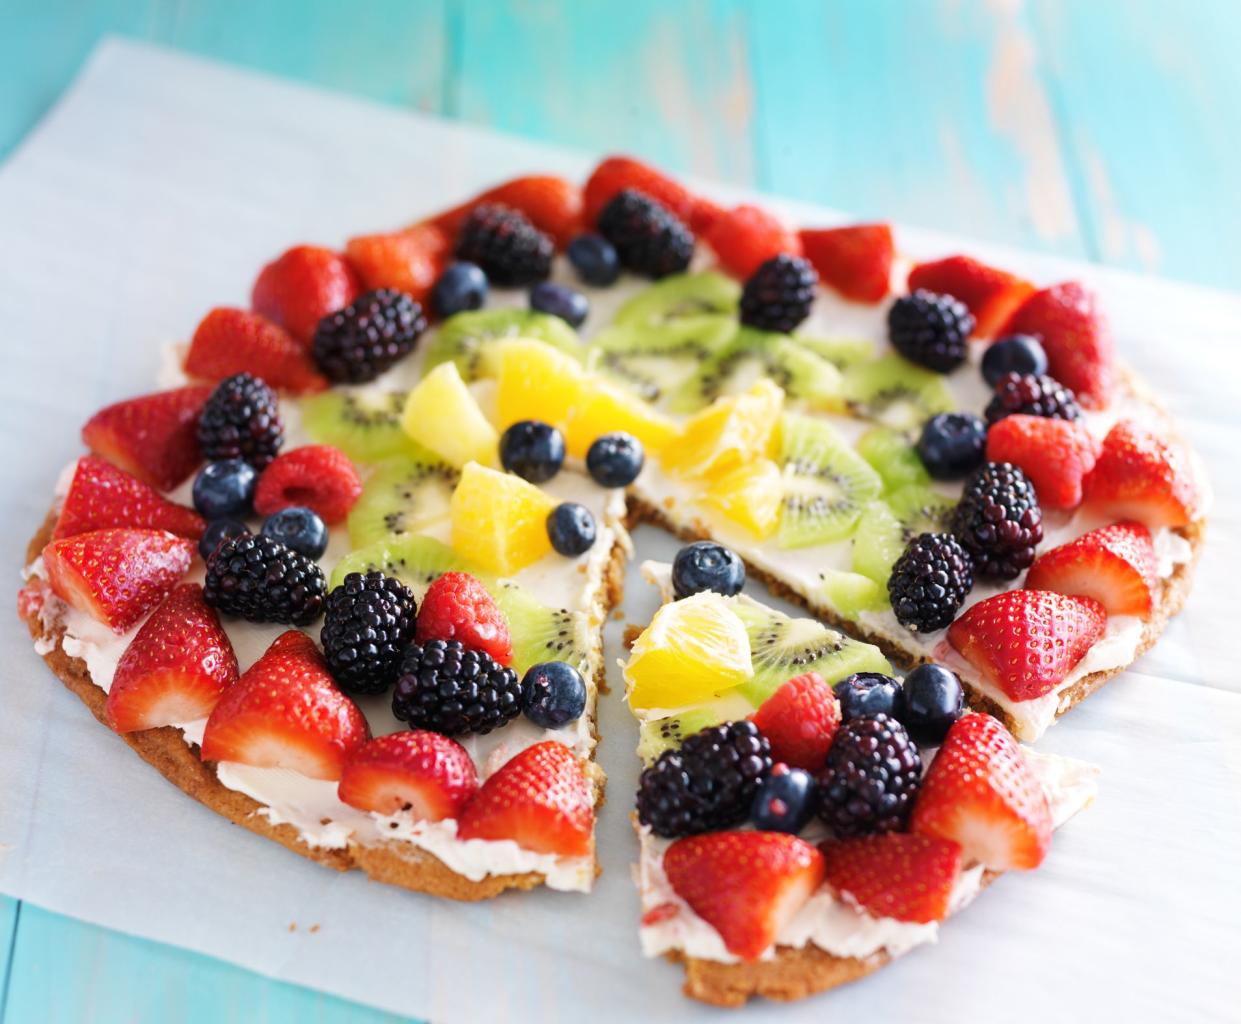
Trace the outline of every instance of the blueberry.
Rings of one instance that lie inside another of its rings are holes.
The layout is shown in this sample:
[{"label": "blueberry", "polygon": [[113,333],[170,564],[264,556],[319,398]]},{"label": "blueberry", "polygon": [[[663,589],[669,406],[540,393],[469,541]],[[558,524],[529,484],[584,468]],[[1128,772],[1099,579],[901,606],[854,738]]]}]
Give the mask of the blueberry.
[{"label": "blueberry", "polygon": [[770,775],[760,784],[750,813],[755,829],[798,834],[816,811],[817,791],[814,777],[807,771],[780,763],[773,765]]},{"label": "blueberry", "polygon": [[581,280],[588,284],[596,286],[609,286],[617,280],[620,272],[619,258],[613,245],[600,235],[591,233],[577,236],[568,245],[566,255]]},{"label": "blueberry", "polygon": [[529,301],[531,309],[558,317],[574,328],[579,327],[586,318],[589,310],[589,304],[585,295],[565,285],[554,282],[544,281],[533,286],[529,293]]},{"label": "blueberry", "polygon": [[542,483],[554,477],[562,467],[565,456],[565,444],[563,436],[559,430],[545,422],[534,420],[523,420],[512,424],[502,435],[500,443],[500,459],[505,469],[533,483]]},{"label": "blueberry", "polygon": [[557,506],[547,517],[547,528],[552,547],[560,554],[571,557],[579,555],[590,549],[595,542],[597,530],[594,516],[585,506],[576,503],[566,502]]},{"label": "blueberry", "polygon": [[981,372],[987,383],[993,387],[1009,372],[1037,375],[1046,374],[1048,367],[1047,357],[1038,339],[1028,335],[1011,335],[993,342],[985,351],[981,363]]},{"label": "blueberry", "polygon": [[587,695],[586,686],[580,671],[565,662],[552,661],[533,665],[525,674],[521,682],[521,705],[526,717],[535,724],[548,729],[558,728],[580,717],[585,710]]},{"label": "blueberry", "polygon": [[957,675],[941,665],[925,664],[916,668],[905,677],[903,691],[905,708],[901,720],[914,740],[923,745],[935,745],[941,743],[952,725],[963,713],[963,689]]},{"label": "blueberry", "polygon": [[901,720],[904,707],[904,702],[900,684],[890,676],[871,672],[854,673],[833,685],[833,691],[840,703],[842,721],[848,721],[856,718],[873,717],[882,713]]},{"label": "blueberry", "polygon": [[192,502],[197,511],[209,520],[221,518],[240,518],[249,514],[258,478],[256,470],[243,459],[228,459],[209,463],[202,468],[195,479],[192,488]]},{"label": "blueberry", "polygon": [[930,475],[936,479],[947,480],[963,478],[982,464],[985,452],[987,427],[984,421],[973,413],[939,413],[926,421],[916,446],[917,452]]},{"label": "blueberry", "polygon": [[266,518],[262,526],[261,533],[312,559],[320,559],[326,550],[328,539],[328,531],[321,518],[311,509],[300,506],[293,506],[276,512]]},{"label": "blueberry", "polygon": [[488,292],[488,281],[482,269],[472,262],[456,262],[446,268],[434,285],[431,294],[431,305],[437,316],[444,318],[459,312],[478,309],[483,306]]},{"label": "blueberry", "polygon": [[234,519],[217,519],[208,524],[198,542],[198,550],[205,562],[223,540],[246,535],[250,532],[245,523]]},{"label": "blueberry", "polygon": [[714,591],[725,596],[735,595],[742,589],[746,576],[744,564],[733,551],[715,542],[703,541],[690,544],[680,549],[675,557],[672,570],[672,581],[675,595],[679,599],[704,591]]},{"label": "blueberry", "polygon": [[633,482],[639,474],[644,464],[644,452],[641,442],[630,434],[623,432],[612,432],[600,436],[589,447],[586,458],[587,468],[592,478],[603,487],[623,487]]}]

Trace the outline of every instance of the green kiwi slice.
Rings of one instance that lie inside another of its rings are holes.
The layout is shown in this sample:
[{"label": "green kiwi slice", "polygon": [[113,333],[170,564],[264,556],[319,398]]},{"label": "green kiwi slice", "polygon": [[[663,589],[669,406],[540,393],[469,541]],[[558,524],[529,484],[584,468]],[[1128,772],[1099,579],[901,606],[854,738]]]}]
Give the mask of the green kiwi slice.
[{"label": "green kiwi slice", "polygon": [[822,338],[800,334],[793,335],[796,342],[832,364],[842,371],[871,359],[875,353],[875,345],[867,339],[843,338]]},{"label": "green kiwi slice", "polygon": [[448,516],[450,499],[459,477],[459,471],[411,441],[414,454],[391,457],[379,464],[367,481],[347,520],[350,542],[355,549],[388,538],[398,538],[418,532]]},{"label": "green kiwi slice", "polygon": [[403,391],[374,393],[333,390],[300,400],[300,408],[305,429],[314,441],[335,446],[356,462],[370,463],[410,451],[416,446],[399,424],[407,393]]},{"label": "green kiwi slice", "polygon": [[412,590],[419,601],[432,581],[444,573],[451,571],[466,571],[476,576],[490,589],[496,585],[494,579],[463,559],[448,545],[427,536],[411,534],[403,537],[389,537],[360,548],[345,556],[334,568],[329,579],[329,589],[335,589],[350,572],[366,572],[377,570],[401,580]]},{"label": "green kiwi slice", "polygon": [[574,666],[585,676],[588,672],[587,651],[582,648],[578,640],[578,615],[566,609],[549,607],[538,601],[527,591],[511,581],[502,581],[494,586],[488,585],[509,625],[513,648],[512,667],[521,675],[532,665],[548,661],[563,661]]},{"label": "green kiwi slice", "polygon": [[424,373],[439,364],[450,360],[455,362],[463,379],[468,382],[494,374],[494,369],[488,361],[488,352],[497,341],[515,337],[531,338],[545,342],[576,357],[580,356],[580,346],[575,332],[563,319],[536,311],[499,308],[464,312],[453,315],[440,324],[427,345],[423,368]]},{"label": "green kiwi slice", "polygon": [[715,271],[671,275],[637,293],[619,308],[613,320],[615,324],[650,326],[665,323],[679,318],[709,314],[722,314],[735,318],[742,288],[735,280]]},{"label": "green kiwi slice", "polygon": [[856,415],[898,430],[911,430],[919,427],[933,414],[954,410],[955,402],[941,375],[913,365],[893,353],[849,367],[844,374],[844,394],[849,409]]},{"label": "green kiwi slice", "polygon": [[856,619],[861,612],[881,610],[890,607],[887,589],[883,584],[859,573],[833,569],[826,569],[821,574],[823,581],[823,594],[838,614],[850,619]]},{"label": "green kiwi slice", "polygon": [[653,763],[665,750],[677,748],[687,737],[726,720],[720,710],[712,705],[704,705],[675,715],[643,722],[639,730],[638,754],[645,764]]},{"label": "green kiwi slice", "polygon": [[953,499],[932,489],[915,484],[903,487],[889,494],[886,499],[873,501],[865,509],[854,534],[852,544],[852,565],[853,571],[885,585],[893,564],[913,537],[924,532],[942,532],[946,530],[956,503]]},{"label": "green kiwi slice", "polygon": [[669,391],[673,391],[726,344],[736,332],[736,320],[719,314],[689,316],[651,325],[615,324],[601,331],[592,342],[589,358],[592,368],[650,402],[658,403]]},{"label": "green kiwi slice", "polygon": [[908,434],[887,427],[875,426],[860,436],[855,446],[857,451],[879,474],[883,481],[885,491],[894,491],[909,485],[927,486],[930,478]]}]

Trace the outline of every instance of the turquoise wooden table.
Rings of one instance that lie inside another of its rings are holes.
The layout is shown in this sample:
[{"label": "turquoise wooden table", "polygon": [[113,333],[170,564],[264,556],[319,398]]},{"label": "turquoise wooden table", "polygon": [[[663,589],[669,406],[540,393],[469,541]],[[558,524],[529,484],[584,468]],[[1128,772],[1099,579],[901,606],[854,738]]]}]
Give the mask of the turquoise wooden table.
[{"label": "turquoise wooden table", "polygon": [[[618,4],[541,0],[376,0],[346,4],[324,0],[0,0],[0,158],[8,152],[49,108],[99,37],[122,33],[378,100],[596,151],[631,151],[665,166],[851,210],[1231,289],[1241,288],[1241,196],[1235,187],[1241,83],[1234,61],[1241,48],[1241,10],[1233,0],[1120,0],[1017,2],[890,0],[679,3],[639,0]],[[0,1022],[245,1021],[373,1022],[398,1019],[267,979],[205,957],[123,936],[0,897]]]}]

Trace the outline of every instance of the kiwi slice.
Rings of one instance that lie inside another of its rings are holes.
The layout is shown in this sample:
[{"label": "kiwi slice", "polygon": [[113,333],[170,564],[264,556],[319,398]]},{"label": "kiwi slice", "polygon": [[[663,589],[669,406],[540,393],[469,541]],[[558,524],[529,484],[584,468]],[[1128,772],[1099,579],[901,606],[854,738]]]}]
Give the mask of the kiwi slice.
[{"label": "kiwi slice", "polygon": [[494,375],[495,371],[488,361],[488,351],[497,341],[514,337],[532,338],[549,344],[576,357],[580,356],[580,346],[575,332],[566,322],[558,317],[536,311],[500,308],[464,312],[453,315],[440,324],[427,346],[423,367],[424,373],[439,364],[450,360],[455,362],[462,377],[467,382]]},{"label": "kiwi slice", "polygon": [[715,271],[671,275],[637,293],[619,308],[613,320],[615,324],[650,326],[668,322],[679,318],[709,314],[720,314],[735,317],[739,303],[741,287],[735,280]]},{"label": "kiwi slice", "polygon": [[919,427],[933,414],[953,410],[955,403],[941,375],[916,366],[893,353],[849,367],[844,374],[844,392],[848,407],[855,415],[875,421],[898,430],[911,430]]},{"label": "kiwi slice", "polygon": [[725,720],[720,710],[711,705],[707,705],[663,718],[646,721],[640,726],[637,753],[646,765],[652,763],[666,750],[679,747],[685,738]]},{"label": "kiwi slice", "polygon": [[593,368],[652,403],[658,403],[670,390],[674,390],[725,345],[736,332],[736,320],[720,315],[699,315],[676,319],[653,325],[617,324],[605,329],[592,342],[590,357]]},{"label": "kiwi slice", "polygon": [[407,452],[416,446],[401,427],[400,421],[407,394],[403,391],[374,393],[333,390],[301,400],[300,408],[305,429],[315,442],[334,445],[356,462],[369,463]]},{"label": "kiwi slice", "polygon": [[777,543],[781,548],[797,548],[840,540],[851,534],[865,506],[882,492],[882,482],[875,470],[824,420],[786,412],[781,419],[781,461],[784,489]]},{"label": "kiwi slice", "polygon": [[329,589],[340,585],[346,575],[352,572],[366,572],[377,570],[402,580],[413,592],[420,601],[427,588],[439,575],[449,571],[466,571],[476,576],[490,589],[496,586],[494,579],[464,560],[449,546],[432,538],[417,534],[412,534],[402,537],[386,538],[356,550],[345,556],[332,571],[329,582]]},{"label": "kiwi slice", "polygon": [[854,619],[862,612],[884,609],[890,607],[887,590],[884,584],[859,573],[833,569],[826,569],[821,574],[823,581],[823,593],[836,611],[847,618]]},{"label": "kiwi slice", "polygon": [[852,570],[880,583],[886,583],[893,564],[913,537],[922,532],[941,532],[946,530],[956,503],[952,498],[924,486],[908,485],[889,494],[886,499],[873,501],[864,510],[853,537]]},{"label": "kiwi slice", "polygon": [[856,450],[879,474],[883,481],[885,491],[894,491],[909,485],[927,486],[931,480],[908,434],[881,426],[876,426],[863,433],[856,443]]},{"label": "kiwi slice", "polygon": [[842,371],[871,359],[875,353],[875,345],[867,339],[841,338],[822,338],[798,334],[793,336],[796,342],[832,364]]},{"label": "kiwi slice", "polygon": [[379,464],[369,478],[349,514],[347,523],[351,545],[358,549],[386,538],[399,538],[419,531],[449,515],[449,502],[459,477],[458,470],[411,441],[414,454],[393,457]]},{"label": "kiwi slice", "polygon": [[503,581],[495,585],[488,585],[509,625],[513,648],[512,666],[520,676],[532,665],[547,661],[563,661],[574,666],[585,676],[588,671],[587,653],[578,642],[578,615],[566,609],[549,607],[538,601],[527,591],[511,581]]}]

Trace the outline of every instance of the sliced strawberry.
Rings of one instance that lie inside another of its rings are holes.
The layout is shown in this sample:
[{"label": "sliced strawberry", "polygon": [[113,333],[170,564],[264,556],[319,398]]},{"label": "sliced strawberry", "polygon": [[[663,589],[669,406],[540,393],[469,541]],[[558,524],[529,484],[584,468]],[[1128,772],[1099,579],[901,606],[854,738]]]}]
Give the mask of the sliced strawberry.
[{"label": "sliced strawberry", "polygon": [[1050,846],[1053,824],[1046,794],[1017,742],[997,720],[986,714],[969,713],[954,723],[925,777],[909,824],[912,832],[960,843],[966,862],[980,862],[992,871],[1038,868]]},{"label": "sliced strawberry", "polygon": [[[681,220],[698,231],[701,225],[695,223],[699,202],[688,189],[662,172],[634,158],[623,156],[613,156],[604,159],[595,167],[582,190],[583,201],[582,220],[585,225],[594,226],[602,210],[612,198],[625,189],[635,189],[660,203]],[[704,220],[708,218],[710,203],[704,206]]]},{"label": "sliced strawberry", "polygon": [[78,459],[69,489],[64,498],[53,535],[55,539],[112,527],[126,527],[162,530],[192,539],[200,537],[205,527],[204,521],[193,509],[167,500],[149,485],[104,459],[88,455]]},{"label": "sliced strawberry", "polygon": [[315,779],[339,780],[350,756],[371,738],[367,721],[355,703],[335,687],[325,661],[310,637],[294,629],[281,634],[261,657],[225,693],[208,719],[201,747],[203,760],[236,762],[262,768],[284,768]]},{"label": "sliced strawberry", "polygon": [[389,816],[403,810],[409,811],[415,820],[437,821],[457,817],[478,790],[477,772],[470,755],[458,742],[441,734],[422,730],[406,730],[375,738],[356,750],[347,761],[337,789],[342,802],[359,809]]},{"label": "sliced strawberry", "polygon": [[1157,581],[1156,553],[1150,531],[1138,522],[1122,522],[1094,530],[1039,556],[1029,571],[1025,583],[1028,588],[1093,598],[1101,603],[1109,615],[1130,615],[1149,619],[1153,606],[1153,590]]},{"label": "sliced strawberry", "polygon": [[1019,589],[996,594],[973,605],[949,626],[947,636],[951,645],[989,680],[1015,702],[1043,696],[1059,685],[1102,635],[1106,624],[1106,611],[1094,598],[1068,596],[1041,590]]},{"label": "sliced strawberry", "polygon": [[485,191],[466,202],[433,217],[429,222],[437,227],[449,238],[455,238],[461,225],[470,211],[482,203],[498,203],[520,211],[541,231],[552,236],[559,248],[563,248],[582,227],[582,195],[577,186],[558,176],[534,175],[511,179]]},{"label": "sliced strawberry", "polygon": [[1034,291],[1034,286],[1028,281],[963,254],[915,265],[908,276],[908,290],[924,289],[932,292],[951,295],[966,305],[975,318],[974,337],[991,338]]},{"label": "sliced strawberry", "polygon": [[718,220],[726,214],[725,208],[702,196],[694,196],[694,202],[688,225],[696,236],[704,237]]},{"label": "sliced strawberry", "polygon": [[590,788],[577,758],[570,748],[556,741],[545,741],[527,748],[513,757],[484,782],[478,793],[461,814],[458,835],[462,839],[510,840],[531,851],[572,857],[585,856],[591,852],[594,814]]},{"label": "sliced strawberry", "polygon": [[307,445],[280,454],[267,467],[259,478],[253,503],[255,511],[266,516],[282,509],[297,506],[308,507],[330,525],[343,521],[361,493],[361,480],[351,460],[341,450],[329,445]]},{"label": "sliced strawberry", "polygon": [[849,300],[876,304],[889,293],[894,247],[891,227],[884,222],[823,229],[803,229],[798,233],[804,254],[818,272],[821,281]]},{"label": "sliced strawberry", "polygon": [[425,306],[431,290],[450,256],[450,240],[441,229],[432,224],[423,224],[395,232],[360,236],[350,239],[346,247],[346,255],[368,290],[390,288],[407,293]]},{"label": "sliced strawberry", "polygon": [[189,583],[178,586],[144,623],[121,656],[108,692],[106,710],[109,726],[122,733],[196,721],[208,716],[225,690],[238,679],[238,664],[234,651],[215,611],[204,602],[201,584]]},{"label": "sliced strawberry", "polygon": [[1102,408],[1109,402],[1114,383],[1114,342],[1109,328],[1097,305],[1096,295],[1077,282],[1067,282],[1033,293],[1016,311],[998,333],[1002,335],[1025,334],[1038,337],[1047,356],[1050,375],[1072,390],[1081,404],[1089,408]]},{"label": "sliced strawberry", "polygon": [[90,450],[142,480],[163,491],[171,490],[190,476],[202,461],[197,435],[198,417],[212,389],[206,387],[192,386],[146,395],[113,404],[97,412],[82,428],[82,440]]},{"label": "sliced strawberry", "polygon": [[1195,481],[1183,451],[1153,431],[1132,420],[1122,420],[1114,425],[1105,438],[1098,460],[1084,484],[1084,503],[1091,511],[1119,519],[1137,520],[1152,528],[1189,525],[1198,515],[1198,498]]},{"label": "sliced strawberry", "polygon": [[825,876],[828,883],[838,894],[876,918],[888,918],[915,923],[928,923],[944,919],[949,912],[951,894],[961,866],[962,850],[957,842],[936,837],[903,833],[885,833],[857,838],[826,842],[820,847],[825,860]]},{"label": "sliced strawberry", "polygon": [[823,768],[829,747],[841,720],[840,703],[831,688],[817,672],[808,672],[786,681],[762,704],[752,717],[759,730],[769,739],[773,760],[814,772]]},{"label": "sliced strawberry", "polygon": [[124,633],[163,600],[187,570],[194,553],[194,542],[160,530],[111,528],[78,534],[49,543],[43,550],[42,557],[48,580],[54,592],[70,605],[102,622],[118,634]]},{"label": "sliced strawberry", "polygon": [[706,922],[714,927],[731,953],[746,960],[755,960],[773,944],[782,927],[795,915],[824,880],[824,859],[819,850],[795,836],[783,833],[752,831],[725,831],[683,838],[671,844],[664,855],[663,868],[674,891]]},{"label": "sliced strawberry", "polygon": [[291,248],[262,269],[253,286],[251,304],[253,310],[286,329],[303,344],[308,344],[320,319],[349,305],[363,291],[358,275],[342,254],[323,247],[303,245]]},{"label": "sliced strawberry", "polygon": [[285,330],[258,314],[235,308],[219,307],[209,312],[196,329],[183,367],[189,376],[215,382],[241,372],[248,372],[262,379],[272,387],[296,394],[317,392],[329,387],[329,382],[318,370],[306,347]]},{"label": "sliced strawberry", "polygon": [[469,573],[449,572],[441,575],[431,584],[422,600],[417,616],[415,640],[419,645],[434,639],[457,640],[469,648],[484,651],[498,663],[507,666],[512,662],[512,641],[507,621],[492,597],[480,581]]},{"label": "sliced strawberry", "polygon": [[987,436],[986,459],[990,462],[1009,462],[1019,467],[1034,485],[1040,505],[1045,508],[1071,509],[1081,504],[1084,479],[1094,466],[1100,445],[1082,422],[1014,413],[990,426]]},{"label": "sliced strawberry", "polygon": [[764,261],[782,253],[797,256],[802,254],[801,242],[797,235],[778,218],[757,206],[743,204],[733,208],[714,222],[705,237],[715,254],[722,268],[739,279],[747,280]]}]

